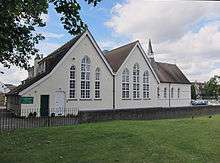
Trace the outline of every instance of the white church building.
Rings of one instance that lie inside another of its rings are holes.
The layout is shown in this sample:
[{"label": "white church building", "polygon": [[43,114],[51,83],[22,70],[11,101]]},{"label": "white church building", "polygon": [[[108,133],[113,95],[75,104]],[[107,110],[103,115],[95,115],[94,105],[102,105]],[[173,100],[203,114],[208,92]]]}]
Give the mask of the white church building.
[{"label": "white church building", "polygon": [[189,81],[181,71],[175,64],[162,63],[154,61],[154,56],[150,40],[147,54],[143,49],[138,41],[119,47],[110,51],[102,51],[97,44],[90,32],[88,30],[74,38],[56,50],[45,58],[38,56],[35,59],[34,66],[28,70],[28,78],[19,86],[8,93],[8,99],[7,108],[22,116],[27,113],[27,109],[33,110],[40,116],[50,115],[53,113],[56,115],[65,115],[70,114],[71,109],[80,111],[85,110],[125,109],[163,107],[172,107],[189,106],[191,101],[191,85]]}]

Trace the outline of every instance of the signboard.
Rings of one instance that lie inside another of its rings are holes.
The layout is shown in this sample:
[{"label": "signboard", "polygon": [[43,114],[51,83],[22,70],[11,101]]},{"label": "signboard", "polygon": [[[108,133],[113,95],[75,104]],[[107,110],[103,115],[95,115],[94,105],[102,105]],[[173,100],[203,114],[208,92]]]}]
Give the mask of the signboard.
[{"label": "signboard", "polygon": [[21,104],[33,104],[33,99],[35,98],[31,97],[21,97]]}]

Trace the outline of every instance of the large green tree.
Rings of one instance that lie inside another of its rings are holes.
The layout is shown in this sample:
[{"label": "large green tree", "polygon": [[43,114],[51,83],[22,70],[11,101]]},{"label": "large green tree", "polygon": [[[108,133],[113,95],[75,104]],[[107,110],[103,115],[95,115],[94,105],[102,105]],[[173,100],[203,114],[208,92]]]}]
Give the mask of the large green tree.
[{"label": "large green tree", "polygon": [[194,99],[195,101],[196,97],[196,91],[195,84],[192,84],[191,87],[191,99]]},{"label": "large green tree", "polygon": [[[42,35],[35,32],[36,27],[43,27],[46,25],[42,18],[42,14],[47,14],[49,4],[53,4],[55,9],[60,15],[60,20],[64,27],[70,34],[75,35],[80,33],[86,29],[87,27],[81,18],[79,12],[81,8],[79,3],[77,1],[79,0],[0,0],[0,63],[7,67],[10,67],[10,65],[15,65],[27,69],[29,65],[28,64],[29,59],[34,55],[38,54],[38,49],[35,48],[35,45],[39,43],[40,40],[45,39]],[[89,4],[95,6],[102,0],[84,0]]]},{"label": "large green tree", "polygon": [[205,96],[208,98],[218,98],[216,97],[220,95],[220,87],[219,82],[220,76],[215,76],[213,77],[206,83],[204,88],[205,92]]}]

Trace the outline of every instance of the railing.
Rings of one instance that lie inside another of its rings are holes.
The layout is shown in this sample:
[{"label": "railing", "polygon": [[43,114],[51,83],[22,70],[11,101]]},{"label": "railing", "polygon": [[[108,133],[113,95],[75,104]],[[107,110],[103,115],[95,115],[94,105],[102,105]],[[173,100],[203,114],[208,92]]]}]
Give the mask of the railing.
[{"label": "railing", "polygon": [[47,111],[42,111],[39,109],[32,109],[28,108],[26,109],[22,109],[20,113],[20,115],[16,115],[12,112],[10,110],[2,109],[0,111],[0,131],[11,130],[26,128],[49,127],[52,126],[55,126],[74,125],[78,123],[78,119],[77,117],[78,113],[78,109],[76,108],[51,108]]},{"label": "railing", "polygon": [[203,116],[211,117],[216,114],[220,114],[220,105],[216,106],[193,106],[181,107],[161,108],[150,108],[128,109],[94,110],[86,111],[81,111],[79,112],[77,108],[51,108],[47,111],[38,109],[32,109],[28,108],[21,111],[19,116],[16,116],[11,112],[5,109],[0,109],[0,131],[7,131],[24,128],[48,127],[53,126],[75,125],[80,123],[97,122],[101,121],[122,120],[152,120],[163,119],[184,118],[189,117],[193,118]]}]

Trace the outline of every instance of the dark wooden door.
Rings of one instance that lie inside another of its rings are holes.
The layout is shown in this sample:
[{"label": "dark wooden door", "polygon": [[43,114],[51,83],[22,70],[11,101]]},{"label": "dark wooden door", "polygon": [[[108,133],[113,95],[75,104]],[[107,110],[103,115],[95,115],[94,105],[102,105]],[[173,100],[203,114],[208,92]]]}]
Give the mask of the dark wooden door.
[{"label": "dark wooden door", "polygon": [[49,114],[49,95],[41,95],[40,111],[40,116],[48,116]]}]

